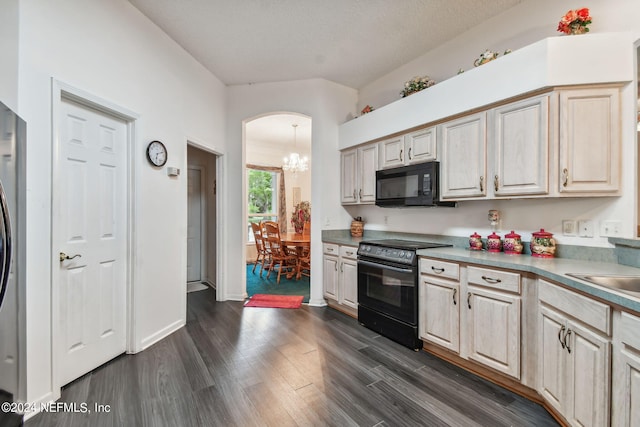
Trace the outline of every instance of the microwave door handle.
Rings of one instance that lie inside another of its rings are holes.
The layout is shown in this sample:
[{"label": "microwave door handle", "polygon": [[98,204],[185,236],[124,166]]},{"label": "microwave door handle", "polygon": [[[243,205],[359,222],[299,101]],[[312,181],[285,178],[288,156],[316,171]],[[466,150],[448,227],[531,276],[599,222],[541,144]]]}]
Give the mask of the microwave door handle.
[{"label": "microwave door handle", "polygon": [[376,268],[380,268],[397,272],[402,273],[412,273],[415,271],[412,269],[406,269],[390,266],[389,265],[376,263],[362,260],[358,260],[358,264],[361,264],[367,266]]},{"label": "microwave door handle", "polygon": [[0,308],[2,305],[8,284],[12,250],[11,243],[11,231],[9,213],[4,190],[0,182],[0,266]]}]

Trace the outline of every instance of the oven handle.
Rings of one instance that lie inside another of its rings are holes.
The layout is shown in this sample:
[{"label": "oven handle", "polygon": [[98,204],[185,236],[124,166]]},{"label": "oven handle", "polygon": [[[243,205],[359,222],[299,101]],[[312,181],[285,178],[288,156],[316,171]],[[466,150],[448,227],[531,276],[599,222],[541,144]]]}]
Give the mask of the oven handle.
[{"label": "oven handle", "polygon": [[384,269],[393,271],[401,273],[407,273],[411,274],[415,271],[412,269],[406,269],[395,267],[380,263],[376,263],[362,260],[358,260],[358,264],[360,264],[371,267]]}]

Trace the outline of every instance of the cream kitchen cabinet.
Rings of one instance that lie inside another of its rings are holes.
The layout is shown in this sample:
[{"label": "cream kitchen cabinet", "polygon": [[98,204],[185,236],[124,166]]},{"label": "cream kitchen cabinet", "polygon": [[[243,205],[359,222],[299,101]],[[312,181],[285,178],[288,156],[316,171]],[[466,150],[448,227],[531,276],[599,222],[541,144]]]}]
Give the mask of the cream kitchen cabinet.
[{"label": "cream kitchen cabinet", "polygon": [[438,131],[441,156],[440,161],[440,182],[441,198],[445,200],[452,200],[483,197],[487,195],[486,169],[487,157],[486,112],[481,112],[450,121],[439,125]]},{"label": "cream kitchen cabinet", "polygon": [[339,246],[334,244],[323,243],[323,289],[324,297],[328,299],[332,299],[337,301],[338,297],[339,255]]},{"label": "cream kitchen cabinet", "polygon": [[604,426],[609,425],[611,344],[611,310],[609,306],[542,280],[538,280],[539,318],[539,345],[538,390],[542,397],[572,425],[579,426]]},{"label": "cream kitchen cabinet", "polygon": [[620,90],[618,86],[610,87],[587,87],[579,89],[568,89],[559,91],[559,183],[558,189],[561,196],[598,195],[607,195],[618,194],[620,187],[620,152],[621,148],[620,123]]},{"label": "cream kitchen cabinet", "polygon": [[348,246],[344,246],[328,243],[323,243],[323,249],[324,297],[328,300],[329,305],[342,310],[353,316],[357,316],[357,247]]},{"label": "cream kitchen cabinet", "polygon": [[521,197],[525,196],[546,195],[549,191],[549,156],[550,138],[549,117],[550,94],[545,94],[511,103],[449,122],[440,125],[441,163],[441,193],[443,199]]},{"label": "cream kitchen cabinet", "polygon": [[375,193],[376,189],[375,174],[378,167],[378,151],[377,144],[367,144],[367,145],[341,152],[341,204],[369,204],[375,202]]},{"label": "cream kitchen cabinet", "polygon": [[[520,379],[521,347],[521,282],[519,274],[511,272],[474,266],[461,266],[457,264],[428,258],[421,258],[420,262],[419,315],[419,332],[422,339],[459,354],[462,358],[474,361],[515,378]],[[467,281],[459,282],[464,273]]]},{"label": "cream kitchen cabinet", "polygon": [[613,364],[611,425],[615,427],[631,427],[640,425],[640,317],[624,312],[616,312],[614,323],[614,341]]},{"label": "cream kitchen cabinet", "polygon": [[458,264],[425,258],[420,258],[419,301],[419,334],[421,339],[437,344],[455,353],[459,353],[460,345],[459,321],[460,317],[460,295],[459,268]]},{"label": "cream kitchen cabinet", "polygon": [[434,160],[436,159],[436,127],[429,127],[417,131],[385,140],[379,143],[379,149],[380,165],[382,169],[397,167]]},{"label": "cream kitchen cabinet", "polygon": [[466,312],[467,326],[467,357],[515,378],[520,379],[521,345],[520,339],[521,321],[521,283],[519,274],[500,270],[469,266],[467,270],[467,293],[464,300]]},{"label": "cream kitchen cabinet", "polygon": [[489,111],[489,151],[488,180],[490,186],[491,194],[496,198],[503,197],[537,195],[544,195],[549,193],[549,153],[550,139],[549,116],[550,95],[547,94],[526,99],[495,108]]}]

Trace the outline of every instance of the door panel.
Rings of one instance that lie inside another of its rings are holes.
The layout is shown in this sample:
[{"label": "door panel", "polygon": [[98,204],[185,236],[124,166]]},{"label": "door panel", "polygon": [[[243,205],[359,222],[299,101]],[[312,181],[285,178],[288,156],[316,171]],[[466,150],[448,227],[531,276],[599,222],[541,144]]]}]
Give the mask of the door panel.
[{"label": "door panel", "polygon": [[61,185],[56,189],[59,209],[58,218],[60,240],[58,244],[60,252],[74,258],[60,261],[60,326],[62,345],[59,371],[61,384],[66,384],[125,351],[126,300],[127,174],[126,168],[127,148],[127,125],[123,121],[70,101],[62,101],[61,106],[58,167]]}]

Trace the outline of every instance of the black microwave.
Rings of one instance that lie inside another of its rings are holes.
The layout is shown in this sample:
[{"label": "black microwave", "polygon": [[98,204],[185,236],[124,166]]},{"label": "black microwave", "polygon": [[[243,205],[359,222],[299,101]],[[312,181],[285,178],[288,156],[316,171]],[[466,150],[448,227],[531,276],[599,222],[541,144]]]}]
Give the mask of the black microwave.
[{"label": "black microwave", "polygon": [[452,207],[456,206],[456,202],[442,202],[439,198],[439,162],[432,161],[424,163],[390,169],[376,171],[376,196],[375,205],[383,207],[435,206],[447,206]]}]

